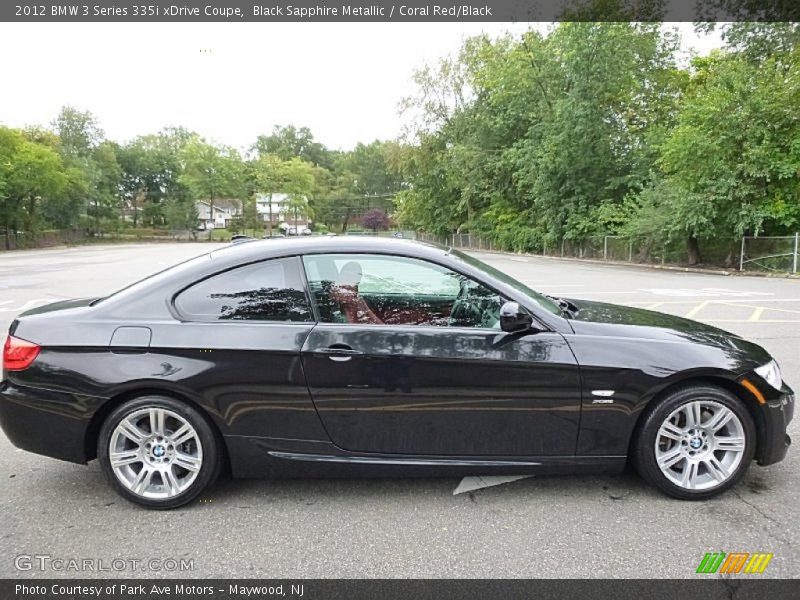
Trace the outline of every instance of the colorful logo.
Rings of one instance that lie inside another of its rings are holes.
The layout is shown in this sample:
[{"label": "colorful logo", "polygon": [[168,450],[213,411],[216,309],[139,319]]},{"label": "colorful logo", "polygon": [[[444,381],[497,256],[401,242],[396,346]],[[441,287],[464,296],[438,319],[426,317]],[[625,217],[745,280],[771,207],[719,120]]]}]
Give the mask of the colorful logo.
[{"label": "colorful logo", "polygon": [[718,573],[727,574],[737,574],[741,573],[754,574],[762,574],[773,557],[773,553],[748,553],[744,552],[732,553],[716,552],[718,553],[706,553],[696,571],[697,573],[710,574]]}]

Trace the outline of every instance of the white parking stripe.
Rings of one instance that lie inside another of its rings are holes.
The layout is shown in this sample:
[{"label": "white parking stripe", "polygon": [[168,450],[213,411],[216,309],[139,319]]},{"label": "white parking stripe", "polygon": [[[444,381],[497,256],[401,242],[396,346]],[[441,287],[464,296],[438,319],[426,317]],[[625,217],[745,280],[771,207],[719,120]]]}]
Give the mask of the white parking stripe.
[{"label": "white parking stripe", "polygon": [[453,493],[455,495],[480,489],[499,485],[531,477],[533,475],[512,475],[510,476],[469,476],[463,478]]},{"label": "white parking stripe", "polygon": [[0,308],[0,312],[19,312],[35,307],[37,304],[40,305],[56,301],[52,298],[42,299],[40,298],[27,301],[22,305],[16,308]]},{"label": "white parking stripe", "polygon": [[640,288],[639,291],[651,293],[657,295],[687,297],[699,297],[703,296],[724,297],[730,296],[735,297],[770,296],[774,296],[774,293],[735,290],[724,288],[701,288],[697,289],[693,288]]}]

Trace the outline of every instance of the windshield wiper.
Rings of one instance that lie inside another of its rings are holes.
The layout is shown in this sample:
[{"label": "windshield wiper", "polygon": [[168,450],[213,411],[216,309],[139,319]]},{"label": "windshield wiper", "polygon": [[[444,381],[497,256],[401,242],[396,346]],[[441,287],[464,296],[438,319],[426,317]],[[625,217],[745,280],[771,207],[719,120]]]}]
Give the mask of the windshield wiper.
[{"label": "windshield wiper", "polygon": [[579,311],[579,308],[572,302],[566,299],[553,296],[545,294],[546,297],[552,300],[557,304],[561,311],[571,318],[575,317]]}]

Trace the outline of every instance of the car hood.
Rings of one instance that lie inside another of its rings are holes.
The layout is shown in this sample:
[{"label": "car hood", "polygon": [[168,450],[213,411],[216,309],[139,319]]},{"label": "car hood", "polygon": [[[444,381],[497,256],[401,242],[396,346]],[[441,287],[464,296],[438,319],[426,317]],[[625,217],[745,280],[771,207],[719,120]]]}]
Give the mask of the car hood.
[{"label": "car hood", "polygon": [[771,356],[761,347],[734,334],[712,326],[685,318],[644,309],[593,301],[569,299],[579,309],[570,321],[576,334],[604,335],[689,343],[721,348],[738,354],[747,355],[753,362],[762,363],[769,361]]}]

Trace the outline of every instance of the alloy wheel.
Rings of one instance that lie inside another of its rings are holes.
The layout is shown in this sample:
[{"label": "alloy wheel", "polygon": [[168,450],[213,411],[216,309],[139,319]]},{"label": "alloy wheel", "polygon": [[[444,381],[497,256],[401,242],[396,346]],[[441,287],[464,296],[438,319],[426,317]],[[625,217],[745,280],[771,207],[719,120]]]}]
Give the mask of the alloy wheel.
[{"label": "alloy wheel", "polygon": [[660,426],[655,440],[655,456],[657,464],[664,476],[675,485],[688,490],[708,490],[723,484],[736,472],[743,458],[746,446],[745,429],[740,419],[731,409],[716,401],[696,400],[686,403],[670,413]]},{"label": "alloy wheel", "polygon": [[150,499],[166,499],[176,497],[190,488],[200,472],[203,462],[203,448],[197,431],[185,418],[170,410],[159,407],[138,409],[123,417],[112,432],[109,443],[109,461],[112,471],[119,482],[130,491],[140,497]]}]

